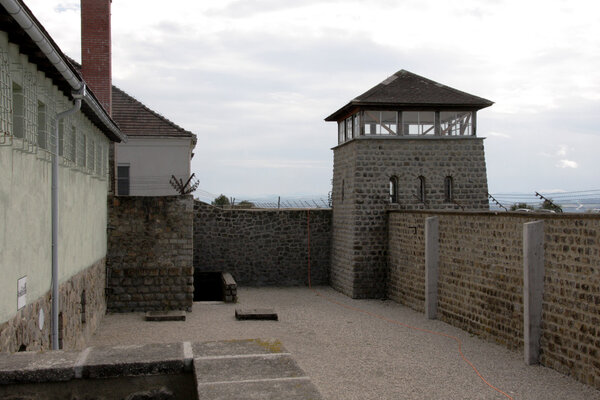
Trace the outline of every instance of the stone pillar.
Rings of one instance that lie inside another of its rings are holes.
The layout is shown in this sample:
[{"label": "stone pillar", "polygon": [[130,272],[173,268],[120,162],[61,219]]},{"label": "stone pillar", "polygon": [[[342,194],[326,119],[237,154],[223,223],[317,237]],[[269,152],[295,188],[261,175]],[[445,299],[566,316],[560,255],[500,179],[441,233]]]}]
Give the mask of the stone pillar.
[{"label": "stone pillar", "polygon": [[542,306],[544,284],[544,272],[543,221],[534,221],[536,222],[525,223],[523,227],[523,251],[524,273],[523,297],[524,307],[524,360],[527,365],[531,365],[539,363],[540,340],[541,332]]},{"label": "stone pillar", "polygon": [[439,248],[439,217],[428,217],[425,222],[425,314],[428,319],[436,319],[437,315],[438,291]]}]

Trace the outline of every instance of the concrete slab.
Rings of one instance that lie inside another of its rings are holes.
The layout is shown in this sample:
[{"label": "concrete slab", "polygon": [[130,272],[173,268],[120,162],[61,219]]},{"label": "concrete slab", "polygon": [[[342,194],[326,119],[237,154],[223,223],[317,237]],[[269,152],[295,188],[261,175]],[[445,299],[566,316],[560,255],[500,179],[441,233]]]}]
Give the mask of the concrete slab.
[{"label": "concrete slab", "polygon": [[306,375],[298,366],[289,354],[284,353],[282,354],[258,355],[222,356],[199,358],[194,358],[194,368],[198,384],[212,382],[233,382],[249,380],[256,380],[280,378],[301,377]]},{"label": "concrete slab", "polygon": [[286,353],[287,351],[280,341],[276,339],[247,339],[243,340],[234,340],[222,341],[204,342],[192,343],[194,357],[220,356],[235,355],[261,354]]},{"label": "concrete slab", "polygon": [[145,321],[186,321],[186,311],[148,311],[145,315]]},{"label": "concrete slab", "polygon": [[277,400],[281,399],[292,400],[319,400],[323,398],[315,387],[308,378],[303,377],[301,378],[295,378],[260,381],[233,382],[221,383],[210,383],[198,386],[198,395],[200,399],[207,400],[228,400],[232,399],[251,400]]},{"label": "concrete slab", "polygon": [[165,344],[127,345],[107,347],[97,347],[91,348],[85,364],[83,367],[83,377],[88,378],[99,378],[123,376],[132,376],[148,374],[166,374],[177,373],[185,369],[183,343],[171,343]]},{"label": "concrete slab", "polygon": [[25,352],[13,354],[0,354],[0,385],[8,384],[25,381],[30,382],[65,381],[75,378],[75,374],[74,367],[80,354],[76,352],[54,351],[45,353],[41,358],[38,352]]},{"label": "concrete slab", "polygon": [[238,308],[235,312],[236,319],[241,320],[278,320],[278,315],[273,309],[269,308],[242,309]]}]

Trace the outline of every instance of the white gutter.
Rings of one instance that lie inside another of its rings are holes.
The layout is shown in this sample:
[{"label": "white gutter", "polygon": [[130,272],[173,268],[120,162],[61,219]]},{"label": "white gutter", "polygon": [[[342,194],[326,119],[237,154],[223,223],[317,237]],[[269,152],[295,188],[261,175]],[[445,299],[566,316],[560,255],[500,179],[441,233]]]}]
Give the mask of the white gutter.
[{"label": "white gutter", "polygon": [[[38,26],[27,11],[22,6],[20,0],[0,0],[0,3],[20,26],[26,32],[75,92],[81,92],[82,88],[85,84],[79,76],[73,72],[59,52],[45,34]],[[117,137],[123,142],[127,142],[127,137],[123,134],[96,100],[85,90],[85,94],[83,100],[99,118],[106,127]]]}]

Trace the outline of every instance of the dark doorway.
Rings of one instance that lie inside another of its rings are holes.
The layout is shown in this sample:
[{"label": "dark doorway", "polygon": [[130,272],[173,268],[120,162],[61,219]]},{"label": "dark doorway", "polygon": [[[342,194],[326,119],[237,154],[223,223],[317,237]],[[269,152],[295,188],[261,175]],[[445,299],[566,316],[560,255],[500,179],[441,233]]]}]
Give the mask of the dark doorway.
[{"label": "dark doorway", "polygon": [[201,272],[197,269],[194,270],[194,294],[193,301],[224,301],[223,294],[223,287],[221,275],[221,272]]}]

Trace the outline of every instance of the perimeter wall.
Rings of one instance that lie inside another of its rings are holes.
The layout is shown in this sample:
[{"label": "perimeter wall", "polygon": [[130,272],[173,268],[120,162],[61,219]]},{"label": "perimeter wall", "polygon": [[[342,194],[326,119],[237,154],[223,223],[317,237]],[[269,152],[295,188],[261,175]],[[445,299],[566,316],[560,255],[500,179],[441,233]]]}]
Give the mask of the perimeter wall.
[{"label": "perimeter wall", "polygon": [[419,311],[424,311],[425,291],[425,259],[424,226],[426,217],[439,217],[439,249],[438,318],[455,326],[515,350],[523,350],[523,224],[541,219],[544,224],[544,256],[545,268],[540,359],[541,364],[573,377],[584,383],[600,388],[600,258],[599,249],[600,215],[532,215],[514,213],[464,212],[389,211],[388,262],[389,272],[387,290],[389,298]]},{"label": "perimeter wall", "polygon": [[[329,277],[332,213],[331,209],[236,209],[230,210],[218,208],[195,200],[194,211],[194,267],[201,272],[230,272],[239,285],[254,286],[276,285],[283,286],[308,285],[309,250],[310,254],[311,283],[315,285],[327,285]],[[308,244],[310,227],[310,251]]]}]

